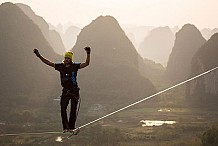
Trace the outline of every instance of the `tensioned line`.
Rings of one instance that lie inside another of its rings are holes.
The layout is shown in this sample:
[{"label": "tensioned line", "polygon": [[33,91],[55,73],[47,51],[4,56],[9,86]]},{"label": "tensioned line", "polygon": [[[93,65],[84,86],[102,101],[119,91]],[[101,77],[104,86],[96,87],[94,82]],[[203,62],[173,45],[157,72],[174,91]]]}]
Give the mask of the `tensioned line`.
[{"label": "tensioned line", "polygon": [[64,132],[36,132],[34,133],[19,133],[15,134],[17,133],[11,134],[0,134],[0,137],[5,136],[12,136],[25,135],[35,135],[48,134],[59,134]]},{"label": "tensioned line", "polygon": [[[154,97],[158,95],[168,91],[179,86],[191,81],[202,76],[211,72],[217,69],[218,69],[218,67],[216,67],[214,68],[209,70],[205,72],[191,78],[177,84],[161,91],[152,95],[135,102],[131,104],[117,110],[108,114],[97,119],[92,121],[77,128],[78,129],[79,129],[83,128],[87,126],[103,119],[117,113],[126,109],[142,102],[149,99]],[[63,132],[39,132],[37,133],[25,133],[9,134],[0,134],[0,136],[10,136],[27,135],[31,135],[48,134],[59,134]],[[73,135],[73,134],[69,136],[68,137],[68,138]],[[77,129],[73,130],[76,131],[76,130]]]},{"label": "tensioned line", "polygon": [[209,73],[217,69],[218,69],[218,67],[216,67],[212,69],[200,74],[196,76],[186,80],[177,84],[166,89],[154,94],[150,96],[140,100],[136,102],[126,106],[122,108],[108,114],[95,120],[88,123],[77,128],[82,128],[91,124],[98,121],[103,119],[114,114],[119,112],[130,107],[142,102],[153,97],[163,93],[174,88],[186,83],[191,81],[199,77]]}]

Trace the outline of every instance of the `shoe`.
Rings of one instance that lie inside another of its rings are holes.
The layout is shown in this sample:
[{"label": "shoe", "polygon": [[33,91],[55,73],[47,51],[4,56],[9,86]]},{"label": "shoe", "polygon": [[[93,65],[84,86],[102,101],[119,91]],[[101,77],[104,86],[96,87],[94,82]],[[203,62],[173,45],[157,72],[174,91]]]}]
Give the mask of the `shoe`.
[{"label": "shoe", "polygon": [[69,129],[69,132],[75,135],[76,135],[80,132],[79,128],[74,128],[76,129]]},{"label": "shoe", "polygon": [[70,134],[71,133],[74,133],[75,131],[75,129],[69,129]]},{"label": "shoe", "polygon": [[64,133],[69,132],[69,130],[68,129],[64,129],[63,132]]}]

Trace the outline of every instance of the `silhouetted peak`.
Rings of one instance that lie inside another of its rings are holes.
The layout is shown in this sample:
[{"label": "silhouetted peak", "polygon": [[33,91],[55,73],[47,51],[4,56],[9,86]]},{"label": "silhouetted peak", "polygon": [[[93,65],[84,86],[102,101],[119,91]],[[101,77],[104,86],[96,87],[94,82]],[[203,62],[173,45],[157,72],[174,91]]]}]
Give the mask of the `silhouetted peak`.
[{"label": "silhouetted peak", "polygon": [[98,29],[99,31],[103,31],[103,33],[111,32],[112,29],[114,31],[112,32],[120,31],[122,30],[118,22],[114,17],[110,16],[100,16],[98,17],[94,20],[87,26],[83,29],[86,29],[88,27],[91,29]]},{"label": "silhouetted peak", "polygon": [[65,48],[62,42],[61,38],[59,34],[53,30],[49,30],[49,26],[47,22],[45,21],[43,17],[36,15],[34,11],[29,6],[24,4],[18,3],[19,4],[15,4],[34,22],[37,26],[38,26],[46,39],[50,44],[56,53],[61,54],[63,54],[65,52]]},{"label": "silhouetted peak", "polygon": [[175,36],[174,34],[168,26],[164,26],[166,27],[158,27],[152,30],[151,31],[144,39],[144,40],[141,44],[138,50],[139,54],[142,55],[143,58],[147,58],[159,63],[160,63],[165,66],[166,66],[167,62],[175,40]]},{"label": "silhouetted peak", "polygon": [[[94,55],[103,57],[104,55],[104,59],[109,59],[107,60],[111,62],[115,62],[115,60],[119,60],[120,63],[127,62],[135,67],[136,63],[137,65],[137,60],[138,54],[136,50],[131,42],[128,38],[125,33],[120,26],[118,22],[114,17],[110,16],[99,16],[88,25],[82,29],[80,33],[77,38],[77,41],[73,50],[79,48],[83,47],[88,45],[95,49],[92,51],[95,52]],[[83,51],[80,53],[84,54]],[[111,58],[115,58],[113,59],[111,60]]]},{"label": "silhouetted peak", "polygon": [[19,3],[15,4],[28,16],[29,16],[29,18],[33,20],[35,24],[37,24],[39,28],[40,28],[43,33],[46,33],[43,31],[48,30],[49,30],[49,26],[46,21],[45,21],[43,17],[40,16],[35,14],[35,13],[31,8],[31,7],[25,4]]},{"label": "silhouetted peak", "polygon": [[214,33],[208,41],[217,41],[218,39],[218,33],[215,33],[215,35]]},{"label": "silhouetted peak", "polygon": [[92,23],[95,24],[95,23],[98,24],[103,24],[108,23],[117,25],[118,23],[118,21],[112,16],[108,16],[110,15],[102,16],[102,15],[98,17],[94,20],[93,21]]},{"label": "silhouetted peak", "polygon": [[0,6],[2,7],[0,8],[5,7],[11,6],[15,5],[11,2],[4,2],[6,3],[2,3]]},{"label": "silhouetted peak", "polygon": [[[216,66],[217,66],[218,46],[218,33],[214,33],[216,34],[213,34],[209,40],[203,45],[201,47],[197,52],[195,55],[195,58],[193,60],[193,66],[196,65],[198,65],[199,61],[200,61],[204,69],[207,70],[208,70]],[[204,71],[204,70],[200,70],[203,71]]]},{"label": "silhouetted peak", "polygon": [[[4,78],[0,79],[1,87],[0,92],[4,91],[6,93],[14,94],[12,93],[25,94],[30,93],[38,87],[43,85],[43,84],[52,85],[53,79],[48,79],[46,76],[48,70],[45,65],[44,68],[36,57],[33,53],[33,48],[39,48],[41,54],[45,55],[46,57],[55,59],[57,56],[53,51],[51,47],[44,37],[38,26],[15,4],[11,3],[5,3],[0,6],[0,29],[1,35],[0,44],[0,48],[5,48],[0,50],[0,61],[2,62],[7,59],[7,66],[3,65],[1,67],[1,71],[0,76]],[[14,58],[9,60],[8,58]],[[46,87],[46,85],[42,88]],[[53,74],[50,75],[53,76]]]},{"label": "silhouetted peak", "polygon": [[198,28],[194,25],[189,23],[184,25],[183,25],[181,29],[184,30],[192,29],[196,29]]},{"label": "silhouetted peak", "polygon": [[32,9],[31,7],[25,4],[21,3],[16,3],[17,6],[22,9],[22,12],[23,10],[25,14],[31,16],[30,18],[32,19],[32,17],[36,16],[41,18],[39,19],[43,19],[44,21],[44,23],[46,23],[44,19],[43,18],[43,17],[36,15],[36,14]]},{"label": "silhouetted peak", "polygon": [[79,27],[73,25],[69,26],[66,30],[65,33],[72,32],[76,32],[82,29],[79,28]]},{"label": "silhouetted peak", "polygon": [[[189,75],[192,76],[194,76],[211,69],[218,66],[218,33],[215,33],[205,44],[200,47],[194,56],[192,60],[191,70]],[[203,78],[198,78],[200,79],[193,81],[195,82],[190,82],[190,84],[188,84],[187,93],[190,95],[198,95],[193,97],[205,96],[208,100],[211,96],[217,97],[218,93],[218,71],[216,70],[212,72],[214,73],[210,73]]]},{"label": "silhouetted peak", "polygon": [[212,33],[217,33],[218,32],[218,28],[214,28],[211,32]]},{"label": "silhouetted peak", "polygon": [[173,36],[173,33],[169,27],[167,26],[163,27],[158,27],[152,30],[151,31],[149,35],[159,36],[161,34],[165,35],[168,34],[172,34]]},{"label": "silhouetted peak", "polygon": [[[4,4],[0,5],[0,29],[4,30],[5,29],[10,29],[11,31],[18,32],[24,31],[26,26],[24,27],[23,23],[29,21],[29,19],[19,7],[15,4],[8,2],[6,3],[2,3]],[[15,37],[15,35],[12,36]],[[30,24],[29,22],[28,24]],[[18,28],[19,26],[19,30]],[[1,28],[2,27],[4,28]]]},{"label": "silhouetted peak", "polygon": [[25,9],[32,12],[32,13],[36,13],[31,9],[31,7],[25,4],[21,3],[16,3],[16,5],[21,7],[25,7]]},{"label": "silhouetted peak", "polygon": [[5,2],[7,3],[2,3],[0,6],[0,11],[10,13],[14,12],[13,13],[16,11],[22,11],[18,8],[20,7],[18,7],[14,4],[10,2]]},{"label": "silhouetted peak", "polygon": [[159,33],[160,29],[162,31],[170,31],[170,28],[167,26],[163,26],[165,27],[158,27],[150,31],[153,32],[157,32],[158,31]]},{"label": "silhouetted peak", "polygon": [[179,27],[178,26],[174,26],[172,29],[172,31],[174,34],[178,32],[179,31]]},{"label": "silhouetted peak", "polygon": [[199,31],[197,27],[192,24],[185,24],[178,32],[176,35],[177,38],[181,37],[185,37],[192,36],[190,37],[197,36],[202,36],[200,31]]},{"label": "silhouetted peak", "polygon": [[[133,45],[129,40],[125,33],[120,26],[118,22],[114,17],[110,16],[99,16],[88,25],[87,26],[83,28],[78,37],[77,42],[86,42],[86,45],[97,44],[101,44],[100,42],[107,44],[108,45],[104,47],[105,49],[105,51],[107,47],[110,51],[115,52],[117,52],[115,50],[122,50],[128,48],[132,53],[130,54],[135,54],[137,53]],[[120,46],[120,42],[126,42],[125,47],[121,45]],[[102,51],[102,48],[98,48],[101,49]]]},{"label": "silhouetted peak", "polygon": [[[92,49],[92,67],[85,72],[83,76],[91,76],[94,87],[96,91],[102,91],[98,95],[100,98],[100,95],[106,99],[107,97],[111,98],[106,91],[101,90],[102,88],[113,91],[113,95],[117,98],[109,99],[110,101],[118,99],[126,100],[126,98],[131,98],[133,97],[132,93],[134,93],[134,97],[139,97],[148,93],[155,90],[151,82],[143,77],[141,75],[139,71],[139,65],[138,61],[140,57],[136,51],[133,45],[124,32],[115,18],[110,16],[99,16],[88,25],[82,29],[80,33],[77,38],[77,41],[75,45],[72,49],[75,55],[73,59],[77,62],[81,62],[80,60],[86,57],[86,54],[83,48],[86,46],[90,46]],[[81,87],[84,83],[84,86],[88,87],[88,91],[92,89],[87,86],[87,81],[83,80],[85,81],[80,83]],[[133,90],[135,91],[131,93],[128,93],[128,97],[124,96],[128,91]],[[127,89],[126,87],[127,83],[129,85]],[[122,92],[123,89],[126,92]],[[125,99],[121,98],[125,97]]]},{"label": "silhouetted peak", "polygon": [[[199,30],[193,25],[191,24],[185,24],[181,29],[176,35],[176,38],[174,46],[172,50],[172,52],[169,59],[166,71],[166,73],[169,79],[174,83],[176,83],[184,80],[187,79],[188,75],[190,71],[191,63],[192,58],[196,52],[206,41],[203,37]],[[178,67],[179,65],[179,69]]]}]

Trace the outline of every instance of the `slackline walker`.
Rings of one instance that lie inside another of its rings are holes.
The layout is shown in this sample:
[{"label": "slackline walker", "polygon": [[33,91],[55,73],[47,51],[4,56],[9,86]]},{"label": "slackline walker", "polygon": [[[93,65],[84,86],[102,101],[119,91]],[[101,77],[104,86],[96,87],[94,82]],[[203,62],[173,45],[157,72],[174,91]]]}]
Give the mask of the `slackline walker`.
[{"label": "slackline walker", "polygon": [[[76,134],[80,131],[79,130],[75,131],[74,129],[76,129],[75,126],[79,108],[77,108],[78,104],[78,101],[80,105],[80,93],[79,91],[80,89],[77,82],[77,75],[79,70],[88,66],[89,66],[91,57],[91,48],[87,46],[84,49],[86,53],[86,58],[85,62],[81,63],[77,62],[74,62],[73,58],[74,56],[73,52],[69,51],[68,51],[63,55],[64,59],[62,63],[55,63],[51,61],[50,61],[41,55],[38,49],[34,49],[33,51],[38,58],[45,64],[51,67],[52,67],[60,73],[61,84],[62,88],[62,92],[60,101],[62,125],[63,127],[63,133],[69,132],[72,133]],[[70,101],[70,110],[69,119],[68,117],[67,108],[69,104]]]},{"label": "slackline walker", "polygon": [[[218,67],[216,67],[214,68],[209,70],[196,76],[179,83],[175,85],[161,91],[150,96],[144,98],[131,104],[117,110],[108,114],[97,119],[90,122],[79,127],[73,130],[75,131],[77,130],[85,127],[92,124],[105,118],[115,114],[126,109],[142,102],[149,99],[154,97],[158,95],[168,91],[179,86],[191,81],[204,75],[216,70],[217,68],[218,70]],[[41,132],[37,133],[26,133],[10,134],[0,134],[1,138],[3,136],[10,136],[27,135],[31,135],[48,134],[60,134],[63,132]],[[70,137],[75,134],[71,134],[66,138],[70,138]]]}]

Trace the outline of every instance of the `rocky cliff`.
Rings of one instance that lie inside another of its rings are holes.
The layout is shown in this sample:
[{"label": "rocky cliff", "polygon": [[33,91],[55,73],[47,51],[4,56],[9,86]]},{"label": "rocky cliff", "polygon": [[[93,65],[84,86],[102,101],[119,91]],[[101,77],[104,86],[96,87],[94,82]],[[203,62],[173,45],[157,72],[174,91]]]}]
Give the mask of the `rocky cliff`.
[{"label": "rocky cliff", "polygon": [[29,6],[24,4],[19,3],[17,4],[16,4],[35,24],[39,27],[43,34],[45,38],[49,43],[52,47],[56,53],[63,55],[65,51],[65,48],[62,41],[61,37],[58,32],[54,31],[56,30],[51,30],[50,31],[49,26],[45,20],[40,16],[36,15],[34,11]]},{"label": "rocky cliff", "polygon": [[[192,60],[191,71],[190,76],[194,76],[196,75],[204,72],[218,66],[218,34],[216,33],[197,51]],[[189,84],[188,83],[187,93],[189,96],[192,95],[200,95],[205,96],[203,95],[216,96],[217,98],[218,92],[218,70],[216,70],[212,72],[206,75],[205,75],[198,79],[193,81]]]},{"label": "rocky cliff", "polygon": [[5,3],[0,6],[0,33],[1,31],[0,40],[0,61],[2,62],[0,66],[1,70],[0,75],[1,77],[0,81],[1,89],[0,87],[1,97],[5,97],[2,95],[13,96],[25,95],[29,94],[33,95],[47,93],[52,88],[55,81],[54,79],[59,74],[55,74],[52,68],[50,68],[43,64],[39,60],[33,53],[33,48],[39,48],[40,52],[50,60],[54,60],[59,59],[59,56],[55,53],[50,45],[44,37],[41,31],[37,25],[26,15],[24,13],[18,6],[11,3]]},{"label": "rocky cliff", "polygon": [[170,55],[165,74],[168,79],[173,83],[177,83],[185,80],[189,77],[191,66],[191,61],[194,55],[197,51],[206,41],[203,37],[200,32],[195,26],[190,24],[185,24],[177,34],[176,32],[176,38],[174,46]]},{"label": "rocky cliff", "polygon": [[138,62],[138,58],[139,56],[135,48],[119,25],[116,19],[110,16],[99,16],[99,17],[91,22],[91,23],[81,30],[76,43],[72,50],[75,55],[75,61],[84,61],[86,53],[83,49],[86,46],[91,46],[92,50],[91,57],[91,63],[89,67],[83,71],[81,71],[81,87],[90,94],[88,95],[100,99],[96,102],[119,103],[127,104],[137,99],[139,99],[148,95],[155,92],[155,88],[149,80],[140,75],[139,71]]},{"label": "rocky cliff", "polygon": [[169,56],[172,50],[174,43],[175,37],[173,33],[170,29],[170,28],[166,26],[167,27],[159,27],[154,29],[146,36],[144,40],[141,44],[139,48],[139,54],[144,58],[146,58],[152,60],[165,66],[167,65],[167,62],[169,58]]}]

